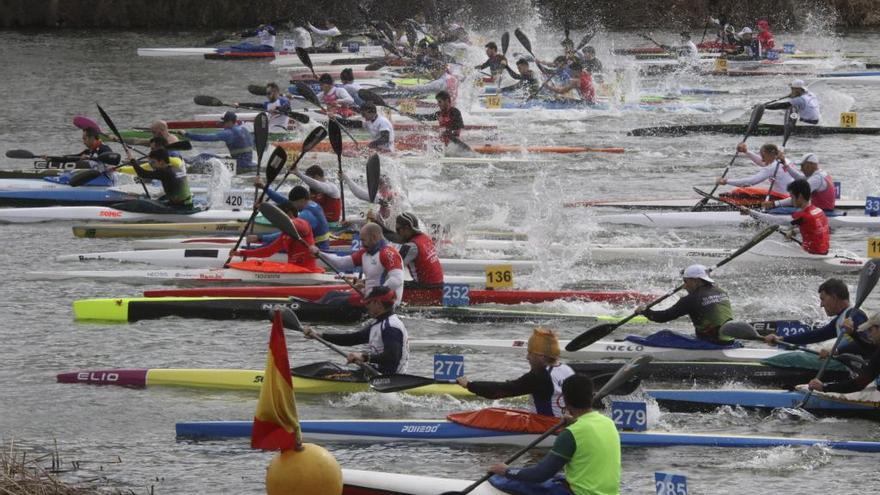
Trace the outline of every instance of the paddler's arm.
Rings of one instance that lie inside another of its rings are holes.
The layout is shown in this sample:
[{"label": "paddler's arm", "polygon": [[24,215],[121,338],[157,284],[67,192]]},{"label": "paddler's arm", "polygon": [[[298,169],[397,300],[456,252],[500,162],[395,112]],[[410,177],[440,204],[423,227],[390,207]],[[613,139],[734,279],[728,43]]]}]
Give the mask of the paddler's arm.
[{"label": "paddler's arm", "polygon": [[810,331],[794,335],[784,337],[784,339],[780,339],[788,343],[799,345],[804,345],[821,342],[835,338],[837,335],[835,322],[837,318],[836,317],[823,326]]},{"label": "paddler's arm", "polygon": [[379,137],[369,143],[368,144],[368,148],[374,149],[386,146],[390,143],[390,132],[384,130],[380,132]]},{"label": "paddler's arm", "polygon": [[880,350],[878,350],[872,356],[867,364],[859,373],[855,378],[839,382],[824,383],[814,378],[809,384],[809,388],[820,391],[838,393],[848,393],[860,391],[864,389],[880,375]]},{"label": "paddler's arm", "polygon": [[192,141],[209,142],[219,141],[228,142],[233,136],[231,130],[225,129],[215,133],[193,133],[182,131],[181,135]]},{"label": "paddler's arm", "polygon": [[680,299],[671,307],[665,310],[657,310],[637,308],[635,312],[644,316],[653,322],[662,323],[674,320],[695,311],[699,309],[699,302],[695,296],[688,294]]},{"label": "paddler's arm", "polygon": [[507,478],[530,483],[541,483],[551,478],[563,468],[573,457],[576,450],[576,442],[570,431],[565,429],[557,436],[552,449],[538,464],[524,468],[511,468],[504,464],[498,464],[491,466],[489,470],[494,473]]},{"label": "paddler's arm", "polygon": [[349,128],[363,128],[363,121],[359,119],[349,119],[339,116],[334,117],[338,123],[342,126]]},{"label": "paddler's arm", "polygon": [[279,236],[270,243],[260,247],[251,249],[240,250],[234,253],[239,256],[243,256],[261,258],[266,258],[281,251],[285,246],[284,240],[283,236]]},{"label": "paddler's arm", "polygon": [[308,176],[298,169],[294,169],[294,174],[307,184],[309,188],[315,190],[328,196],[336,199],[340,198],[340,190],[334,183],[327,181],[319,181]]},{"label": "paddler's arm", "polygon": [[765,109],[770,110],[778,110],[782,109],[783,110],[791,107],[791,103],[786,101],[782,102],[774,103],[766,105],[765,104]]},{"label": "paddler's arm", "polygon": [[541,391],[541,387],[546,383],[540,376],[531,372],[529,372],[514,380],[504,381],[471,381],[464,377],[460,377],[457,382],[471,392],[481,397],[489,399],[497,399],[529,395]]},{"label": "paddler's arm", "polygon": [[762,182],[768,179],[773,173],[775,166],[773,165],[767,165],[751,176],[745,178],[739,179],[724,178],[720,177],[716,182],[717,184],[734,186],[738,187],[751,186]]},{"label": "paddler's arm", "polygon": [[[140,163],[136,159],[130,158],[129,163],[133,168],[137,176],[141,178],[148,179],[156,179],[160,178],[156,170],[152,171],[148,171],[142,168]],[[128,156],[130,157],[130,151]]]},{"label": "paddler's arm", "polygon": [[340,172],[339,176],[352,192],[355,197],[363,201],[369,202],[369,194],[366,188],[363,187],[351,180],[345,172]]},{"label": "paddler's arm", "polygon": [[[360,265],[360,260],[364,252],[363,248],[349,256],[340,256],[329,253],[322,254],[322,260],[329,264],[337,270],[341,272],[349,272],[353,271],[355,267]],[[353,258],[357,257],[358,261],[357,265],[355,263]]]}]

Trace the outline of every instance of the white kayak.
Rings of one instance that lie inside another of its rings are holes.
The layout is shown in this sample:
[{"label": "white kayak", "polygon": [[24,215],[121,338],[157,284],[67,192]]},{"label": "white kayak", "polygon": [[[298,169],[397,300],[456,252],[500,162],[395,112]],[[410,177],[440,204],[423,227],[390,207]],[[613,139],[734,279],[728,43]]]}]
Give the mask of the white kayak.
[{"label": "white kayak", "polygon": [[[653,199],[643,200],[639,199],[627,200],[585,200],[565,202],[563,206],[567,208],[584,207],[602,207],[626,209],[646,209],[669,210],[685,210],[690,211],[696,204],[700,202],[701,198],[683,198],[681,199]],[[837,200],[836,205],[836,209],[845,210],[864,210],[865,206],[865,200]],[[726,205],[720,205],[716,203],[709,203],[703,210],[713,210],[721,207],[725,209],[731,208]]]},{"label": "white kayak", "polygon": [[[341,59],[350,60],[355,59],[380,57],[385,56],[385,50],[380,46],[376,46],[368,45],[366,46],[361,46],[358,52],[311,53],[309,55],[311,62],[315,65],[334,65],[333,62]],[[281,67],[285,67],[298,66],[303,67],[305,66],[296,54],[289,55],[278,55],[270,64]],[[339,71],[346,67],[345,65],[339,65]],[[337,75],[338,74],[334,74],[334,79]]]},{"label": "white kayak", "polygon": [[[142,263],[167,267],[192,268],[218,268],[223,266],[233,242],[229,247],[209,249],[199,248],[142,250],[75,254],[57,256],[56,260],[63,262],[78,261],[82,262],[93,261],[108,261]],[[534,261],[524,260],[480,259],[459,259],[441,258],[440,262],[445,272],[484,272],[488,266],[502,264],[511,265],[515,272],[529,271],[537,265]],[[278,253],[266,259],[271,261],[286,262],[288,256],[284,253]]]},{"label": "white kayak", "polygon": [[862,72],[839,72],[820,74],[814,79],[810,79],[810,85],[819,82],[831,84],[852,85],[857,85],[880,84],[880,71],[866,71]]},{"label": "white kayak", "polygon": [[128,222],[160,222],[175,223],[198,222],[227,221],[245,221],[251,216],[251,211],[245,210],[210,209],[190,214],[167,214],[131,212],[108,207],[90,206],[60,206],[54,207],[19,208],[0,208],[0,223],[29,223],[78,220]]},{"label": "white kayak", "polygon": [[[614,224],[635,225],[647,227],[666,228],[734,227],[752,225],[756,223],[754,217],[735,211],[723,211],[719,212],[646,212],[595,216],[596,221],[601,224]],[[880,230],[880,217],[855,216],[833,216],[828,218],[830,228],[841,228],[875,230]],[[756,213],[759,218],[769,224],[780,225],[789,225],[791,221],[790,215],[776,215],[761,213]]]},{"label": "white kayak", "polygon": [[[449,491],[454,492],[463,490],[473,483],[473,480],[465,480],[401,474],[384,472],[343,469],[343,495],[351,494],[366,495],[436,495]],[[481,484],[469,493],[473,495],[505,495],[505,492],[498,490],[487,482]]]},{"label": "white kayak", "polygon": [[[739,348],[706,350],[648,346],[626,341],[598,341],[578,351],[571,352],[563,349],[569,341],[560,340],[561,356],[564,358],[580,360],[628,359],[643,355],[651,355],[655,361],[721,361],[754,362],[778,355],[787,351],[743,347]],[[410,349],[425,349],[448,348],[477,350],[494,353],[521,354],[525,353],[528,345],[527,340],[511,340],[491,339],[469,340],[435,339],[437,340],[410,340]]]},{"label": "white kayak", "polygon": [[[134,240],[132,246],[137,250],[178,249],[230,249],[239,237],[184,237],[182,238],[148,239]],[[527,243],[523,241],[515,241],[499,239],[466,239],[463,246],[467,249],[494,251],[521,250],[527,248]],[[449,241],[448,244],[458,246],[455,242]],[[558,248],[562,249],[564,246],[560,244]],[[507,264],[507,259],[502,261]],[[342,246],[339,250],[345,250]]]},{"label": "white kayak", "polygon": [[205,47],[188,47],[184,48],[137,48],[137,56],[148,57],[189,57],[202,56],[206,54],[210,54],[217,53],[217,48]]}]

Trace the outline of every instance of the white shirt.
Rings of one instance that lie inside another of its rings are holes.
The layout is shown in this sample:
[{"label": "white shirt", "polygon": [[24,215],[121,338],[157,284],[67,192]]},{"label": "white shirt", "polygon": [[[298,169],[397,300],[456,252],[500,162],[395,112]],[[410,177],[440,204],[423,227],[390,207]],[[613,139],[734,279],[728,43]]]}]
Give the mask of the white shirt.
[{"label": "white shirt", "polygon": [[[794,180],[805,179],[810,184],[811,193],[825,191],[828,186],[827,176],[828,176],[827,172],[820,170],[815,171],[810,177],[806,177],[803,173],[792,166],[785,166],[786,171]],[[792,206],[793,203],[791,198],[787,198],[785,199],[776,201],[774,206]]]},{"label": "white shirt", "polygon": [[262,44],[274,47],[276,42],[276,36],[269,31],[268,29],[264,28],[257,32],[257,36]]},{"label": "white shirt", "polygon": [[350,106],[354,106],[355,104],[354,100],[348,92],[343,88],[334,86],[326,93],[322,91],[318,96],[320,101],[325,104],[329,105]]},{"label": "white shirt", "polygon": [[820,120],[820,115],[819,102],[815,95],[807,91],[802,95],[791,99],[790,102],[792,106],[798,113],[800,120],[812,121],[816,122]]},{"label": "white shirt", "polygon": [[373,139],[378,139],[382,131],[388,131],[389,135],[389,144],[383,149],[386,151],[395,151],[394,142],[394,136],[395,136],[393,127],[390,121],[385,117],[381,115],[378,115],[372,122],[365,119],[363,121],[363,127],[370,132]]},{"label": "white shirt", "polygon": [[329,43],[333,39],[331,38],[339,36],[342,34],[338,28],[334,27],[327,30],[321,30],[317,28],[310,23],[307,24],[307,25],[312,34],[312,43],[314,47],[321,47]]},{"label": "white shirt", "polygon": [[396,373],[406,373],[409,355],[408,333],[403,323],[396,314],[392,314],[387,318],[373,324],[370,328],[369,340],[368,345],[372,354],[380,354],[384,352],[383,329],[389,327],[398,329],[402,334],[403,339],[401,356]]},{"label": "white shirt", "polygon": [[783,194],[787,194],[787,186],[795,180],[786,172],[781,164],[777,167],[775,161],[768,165],[764,165],[759,155],[752,152],[747,152],[747,156],[757,165],[761,167],[759,171],[751,176],[741,179],[727,179],[727,184],[738,187],[744,187],[753,186],[772,178],[775,175],[771,191]]},{"label": "white shirt", "polygon": [[269,116],[269,130],[276,132],[284,132],[288,131],[289,119],[288,115],[285,113],[276,113],[271,112],[283,106],[290,108],[289,102],[285,99],[278,98],[274,101],[265,103],[265,107]]}]

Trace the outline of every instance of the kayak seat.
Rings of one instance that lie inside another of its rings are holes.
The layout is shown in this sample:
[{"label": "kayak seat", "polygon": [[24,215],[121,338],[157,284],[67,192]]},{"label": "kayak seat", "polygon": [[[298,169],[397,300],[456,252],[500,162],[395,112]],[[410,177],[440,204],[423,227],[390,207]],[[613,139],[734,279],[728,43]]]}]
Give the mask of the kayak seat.
[{"label": "kayak seat", "polygon": [[354,370],[343,367],[331,362],[318,362],[291,368],[291,374],[296,377],[347,382],[368,382],[362,370]]},{"label": "kayak seat", "polygon": [[743,347],[741,343],[735,342],[726,345],[722,345],[697,339],[693,337],[686,336],[670,330],[663,330],[645,337],[631,335],[626,337],[624,340],[645,346],[686,349],[712,350],[719,349],[730,349]]}]

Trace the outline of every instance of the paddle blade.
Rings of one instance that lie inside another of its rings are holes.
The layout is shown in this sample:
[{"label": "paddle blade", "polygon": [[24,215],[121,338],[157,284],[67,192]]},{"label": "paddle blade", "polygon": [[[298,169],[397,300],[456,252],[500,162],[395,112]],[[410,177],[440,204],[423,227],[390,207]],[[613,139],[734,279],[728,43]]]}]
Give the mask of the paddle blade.
[{"label": "paddle blade", "polygon": [[9,158],[20,159],[29,159],[38,158],[31,151],[19,149],[15,149],[13,150],[8,150],[5,155]]},{"label": "paddle blade", "polygon": [[121,143],[126,144],[122,137],[117,128],[108,114],[104,110],[101,106],[96,104],[99,112],[105,122],[119,141]]},{"label": "paddle blade", "polygon": [[510,38],[509,32],[506,31],[502,34],[501,39],[501,43],[502,51],[503,55],[506,55],[509,46]]},{"label": "paddle blade", "polygon": [[515,36],[519,42],[526,50],[528,52],[534,56],[532,53],[532,49],[530,41],[528,37],[517,27],[514,32]]},{"label": "paddle blade", "polygon": [[797,117],[792,117],[792,108],[790,107],[786,109],[784,121],[783,144],[783,148],[787,143],[787,142],[794,131],[796,126],[797,121]]},{"label": "paddle blade", "polygon": [[365,88],[361,88],[363,89],[358,90],[358,95],[363,101],[371,103],[377,106],[387,107],[388,106],[384,100],[381,96]]},{"label": "paddle blade", "polygon": [[107,152],[101,154],[97,156],[97,160],[107,165],[115,166],[119,164],[121,160],[121,155],[117,153],[111,152]]},{"label": "paddle blade", "polygon": [[746,137],[753,135],[757,130],[759,124],[762,118],[765,108],[763,104],[758,104],[753,107],[746,133]]},{"label": "paddle blade", "polygon": [[[302,332],[303,330],[301,323],[296,314],[292,309],[286,307],[280,310],[281,312],[283,327],[289,329],[297,331]],[[270,315],[274,312],[270,311]]]},{"label": "paddle blade", "polygon": [[313,148],[327,137],[327,130],[323,127],[317,127],[313,129],[303,142],[301,156]]},{"label": "paddle blade", "polygon": [[342,135],[341,128],[336,120],[330,120],[328,123],[328,134],[332,149],[337,156],[341,159],[341,155],[343,150]]},{"label": "paddle blade", "polygon": [[258,156],[261,157],[265,151],[268,143],[269,131],[269,116],[264,112],[260,112],[256,117],[253,124],[254,132],[254,142]]},{"label": "paddle blade", "polygon": [[653,358],[649,355],[642,355],[634,358],[629,361],[614,374],[605,384],[601,389],[594,394],[593,404],[601,403],[603,398],[616,390],[617,388],[626,383],[632,378],[638,375],[643,369]]},{"label": "paddle blade", "polygon": [[295,51],[300,61],[307,67],[311,70],[313,70],[313,65],[310,56],[306,50],[302,47],[295,47]]},{"label": "paddle blade", "polygon": [[211,96],[203,95],[198,95],[193,98],[194,103],[201,106],[213,106],[215,107],[224,106],[221,100]]},{"label": "paddle blade", "polygon": [[168,144],[166,147],[166,150],[173,151],[187,151],[192,150],[192,145],[191,141],[185,140],[181,140],[176,142]]},{"label": "paddle blade", "polygon": [[320,107],[322,106],[316,95],[310,86],[302,82],[296,82],[295,86],[299,95],[309,102],[316,106]]},{"label": "paddle blade", "polygon": [[301,236],[294,226],[290,217],[277,206],[271,203],[262,203],[259,207],[260,213],[274,226],[295,240],[300,240]]},{"label": "paddle blade", "polygon": [[419,387],[436,383],[433,379],[419,376],[403,374],[394,374],[392,375],[381,375],[370,379],[369,383],[371,388],[379,392],[386,393],[401,391]]},{"label": "paddle blade", "polygon": [[366,167],[368,194],[371,203],[374,202],[378,192],[381,173],[381,166],[378,154],[373,154],[368,160]]},{"label": "paddle blade", "polygon": [[724,333],[725,336],[743,340],[753,340],[757,341],[764,339],[758,333],[752,325],[732,325]]},{"label": "paddle blade", "polygon": [[93,169],[89,169],[76,172],[71,177],[68,184],[72,187],[77,187],[87,183],[96,178],[101,176],[101,172],[97,170]]},{"label": "paddle blade", "polygon": [[409,45],[411,49],[414,49],[418,38],[417,34],[412,24],[406,24],[406,30],[407,40]]},{"label": "paddle blade", "polygon": [[287,153],[282,147],[276,147],[270,157],[266,166],[266,181],[267,187],[273,182],[283,168],[287,160]]},{"label": "paddle blade", "polygon": [[267,91],[265,85],[248,85],[247,89],[250,94],[258,96],[267,96]]},{"label": "paddle blade", "polygon": [[860,273],[857,291],[855,307],[859,308],[874,288],[880,278],[880,260],[876,259],[871,259],[864,265]]},{"label": "paddle blade", "polygon": [[310,119],[308,115],[290,110],[287,111],[287,115],[297,121],[304,124],[310,122]]},{"label": "paddle blade", "polygon": [[749,241],[744,245],[729,255],[724,259],[708,270],[710,272],[726,264],[747,251],[768,237],[779,229],[779,225],[772,225],[764,229],[757,234]]},{"label": "paddle blade", "polygon": [[582,49],[589,44],[595,35],[595,31],[591,28],[585,34],[576,48],[576,52]]},{"label": "paddle blade", "polygon": [[570,352],[574,352],[592,344],[607,336],[621,325],[618,323],[604,323],[593,327],[579,335],[572,340],[566,345],[565,349]]}]

